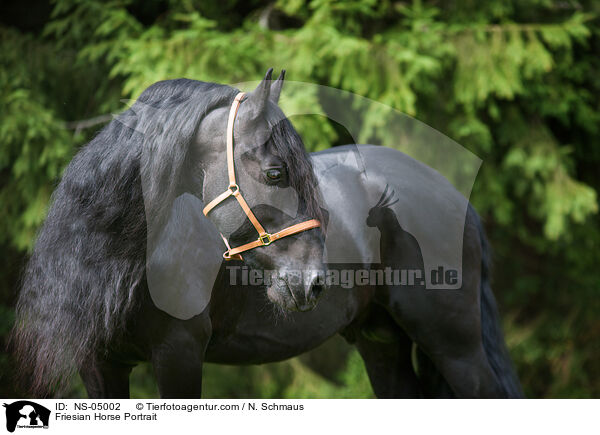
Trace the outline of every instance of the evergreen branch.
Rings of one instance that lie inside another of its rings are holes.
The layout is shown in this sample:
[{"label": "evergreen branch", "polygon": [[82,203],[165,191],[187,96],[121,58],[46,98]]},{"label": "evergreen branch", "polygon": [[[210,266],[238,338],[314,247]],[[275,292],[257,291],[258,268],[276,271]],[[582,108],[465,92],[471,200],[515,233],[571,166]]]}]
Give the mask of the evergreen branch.
[{"label": "evergreen branch", "polygon": [[83,120],[74,121],[66,122],[65,124],[65,128],[76,131],[76,132],[101,124],[103,124],[111,120],[113,116],[112,114],[106,114]]}]

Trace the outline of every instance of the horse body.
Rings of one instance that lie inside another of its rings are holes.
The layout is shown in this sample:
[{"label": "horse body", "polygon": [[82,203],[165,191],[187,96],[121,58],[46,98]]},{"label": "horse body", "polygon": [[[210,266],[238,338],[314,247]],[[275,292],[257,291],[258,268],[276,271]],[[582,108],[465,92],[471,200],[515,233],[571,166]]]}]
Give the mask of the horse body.
[{"label": "horse body", "polygon": [[[423,285],[411,286],[356,286],[350,289],[332,285],[311,312],[284,312],[266,300],[264,287],[241,285],[241,262],[224,263],[215,284],[208,311],[186,321],[174,319],[159,310],[149,300],[136,323],[141,325],[154,324],[151,335],[144,326],[145,333],[127,339],[135,343],[146,343],[146,353],[139,359],[152,359],[158,368],[157,375],[161,396],[199,396],[201,380],[194,384],[192,374],[199,375],[203,361],[230,364],[257,364],[284,360],[315,348],[338,332],[356,345],[364,360],[375,392],[380,397],[419,397],[426,395],[454,394],[460,397],[502,397],[519,395],[519,388],[503,389],[487,358],[483,343],[481,306],[483,289],[481,276],[482,250],[479,222],[471,208],[466,218],[463,285],[457,290],[425,290]],[[393,212],[386,217],[381,219],[369,217],[382,233],[381,264],[329,264],[333,268],[343,269],[396,268],[423,268],[423,258],[414,236],[401,229]],[[418,343],[420,365],[429,377],[441,377],[443,382],[427,392],[424,384],[430,379],[419,379],[414,372],[411,357],[413,343]],[[362,146],[357,148],[367,160],[371,149],[387,162],[392,158],[403,160],[408,157],[392,150],[381,152],[377,149]],[[338,150],[314,154],[314,160],[357,152],[355,147],[343,147]],[[330,211],[330,219],[349,215],[355,207],[348,199],[344,205]],[[348,226],[355,237],[345,240],[349,243],[365,243],[360,229]],[[339,169],[356,174],[355,161],[344,159]],[[162,356],[170,358],[182,351],[173,368],[160,361]],[[391,184],[403,175],[380,174]],[[510,361],[504,357],[501,364],[510,372]],[[319,179],[321,184],[329,182],[324,172]],[[351,192],[340,191],[340,198],[347,197]],[[490,345],[502,349],[503,344],[498,341]],[[231,269],[235,274],[235,285],[231,284]],[[371,183],[380,183],[380,178],[372,178]]]},{"label": "horse body", "polygon": [[[231,267],[244,265],[238,262],[223,263],[215,281],[208,306],[188,319],[177,318],[158,308],[150,294],[146,272],[128,292],[110,287],[121,281],[106,280],[104,290],[91,286],[86,297],[86,282],[79,282],[76,291],[57,287],[46,298],[54,298],[51,306],[62,303],[57,312],[65,316],[82,316],[80,328],[87,319],[96,328],[89,334],[77,333],[70,341],[60,337],[48,337],[66,325],[53,325],[50,331],[33,330],[23,320],[32,316],[32,289],[22,293],[19,308],[21,330],[17,329],[17,343],[28,367],[45,375],[75,362],[90,397],[128,397],[128,379],[132,366],[143,360],[152,361],[161,397],[201,397],[202,363],[256,364],[283,360],[313,349],[338,332],[356,346],[363,358],[377,397],[418,397],[451,394],[461,397],[519,397],[520,390],[502,341],[495,304],[487,279],[487,253],[481,222],[466,200],[440,174],[397,151],[371,146],[350,146],[313,154],[313,163],[328,215],[326,254],[329,269],[422,268],[426,279],[431,262],[447,265],[459,262],[462,280],[456,288],[440,291],[402,285],[357,285],[349,289],[337,284],[326,289],[311,312],[283,312],[281,306],[289,307],[300,293],[289,293],[284,304],[275,305],[267,287],[241,285],[241,269],[236,270],[237,283],[231,283]],[[43,340],[46,352],[53,346],[71,346],[61,358],[45,361],[40,353],[28,356],[24,348],[37,338]],[[385,185],[398,192],[397,214],[388,207],[372,207]],[[276,252],[299,242],[290,240],[243,257],[252,268],[265,263],[263,252]],[[118,293],[127,304],[127,311],[99,309],[105,301],[104,294]],[[83,298],[79,306],[97,312],[73,311],[64,299]],[[419,376],[415,373],[410,356],[415,342],[419,350]],[[42,259],[34,260],[28,275],[44,273]],[[139,252],[119,254],[136,258],[137,266],[145,264],[145,256]],[[426,377],[443,379],[439,386],[426,386]],[[455,231],[444,239],[439,236],[460,225],[458,247]],[[43,329],[48,321],[40,318],[34,327]],[[103,321],[114,333],[102,334]],[[267,214],[257,213],[261,221],[269,222]],[[129,182],[142,190],[138,178]]]}]

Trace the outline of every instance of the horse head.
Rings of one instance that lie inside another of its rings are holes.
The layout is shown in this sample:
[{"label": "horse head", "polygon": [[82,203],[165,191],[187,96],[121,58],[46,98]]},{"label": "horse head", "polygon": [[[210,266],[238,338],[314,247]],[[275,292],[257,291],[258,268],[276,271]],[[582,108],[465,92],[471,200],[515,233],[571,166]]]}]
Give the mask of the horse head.
[{"label": "horse head", "polygon": [[[205,205],[204,213],[220,233],[227,246],[225,259],[242,259],[247,265],[262,272],[269,299],[285,309],[305,311],[313,308],[324,288],[323,237],[320,227],[319,193],[311,162],[300,137],[277,104],[283,81],[283,74],[272,83],[271,68],[254,91],[244,94],[228,86],[217,85],[205,86],[195,97],[193,81],[173,83],[184,89],[180,92],[169,89],[169,81],[153,85],[138,100],[151,107],[171,101],[178,113],[174,116],[162,115],[163,126],[152,128],[146,150],[147,156],[142,159],[142,170],[146,173],[144,194],[150,226],[159,228],[161,212],[153,209],[154,205],[171,204],[174,196],[189,193],[202,200]],[[176,142],[165,137],[168,132],[182,139]],[[183,114],[188,115],[184,123],[176,121]],[[243,256],[228,254],[240,249]],[[153,231],[149,229],[149,239],[152,244]],[[165,198],[170,191],[171,198]]]}]

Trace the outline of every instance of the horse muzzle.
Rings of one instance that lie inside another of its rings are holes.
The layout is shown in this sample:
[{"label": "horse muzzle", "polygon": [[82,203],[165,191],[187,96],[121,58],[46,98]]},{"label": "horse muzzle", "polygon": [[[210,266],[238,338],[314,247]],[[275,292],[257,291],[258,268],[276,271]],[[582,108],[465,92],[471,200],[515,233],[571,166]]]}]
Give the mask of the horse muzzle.
[{"label": "horse muzzle", "polygon": [[315,271],[281,271],[268,289],[267,294],[270,300],[288,311],[298,311],[302,312],[309,311],[315,308],[320,297],[327,290],[326,275],[324,270],[319,270]]}]

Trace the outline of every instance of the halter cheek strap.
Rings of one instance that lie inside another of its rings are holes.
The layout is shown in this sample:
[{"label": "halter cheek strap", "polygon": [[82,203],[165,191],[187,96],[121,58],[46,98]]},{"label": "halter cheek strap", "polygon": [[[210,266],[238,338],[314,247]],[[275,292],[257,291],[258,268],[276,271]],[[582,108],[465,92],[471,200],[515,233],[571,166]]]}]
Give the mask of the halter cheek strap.
[{"label": "halter cheek strap", "polygon": [[202,212],[206,215],[219,204],[231,196],[237,200],[242,209],[257,231],[259,236],[257,240],[234,248],[231,248],[226,238],[221,233],[221,236],[228,250],[222,255],[226,260],[235,259],[242,260],[241,253],[248,250],[263,246],[267,246],[273,242],[287,236],[299,233],[320,226],[320,221],[313,219],[293,225],[273,234],[266,232],[244,199],[236,182],[234,160],[234,123],[240,105],[246,94],[242,92],[237,94],[230,109],[227,127],[227,163],[229,182],[228,189],[219,195],[207,204]]}]

